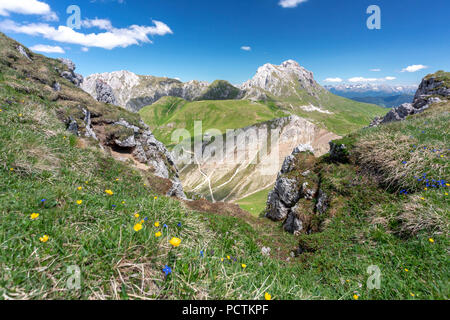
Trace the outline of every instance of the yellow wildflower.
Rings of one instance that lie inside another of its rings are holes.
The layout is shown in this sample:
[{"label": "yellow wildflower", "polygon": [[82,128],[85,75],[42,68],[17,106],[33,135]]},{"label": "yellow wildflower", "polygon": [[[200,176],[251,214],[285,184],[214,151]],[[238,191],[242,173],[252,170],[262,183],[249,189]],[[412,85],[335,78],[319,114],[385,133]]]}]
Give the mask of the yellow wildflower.
[{"label": "yellow wildflower", "polygon": [[448,196],[448,193],[445,193],[446,196]]},{"label": "yellow wildflower", "polygon": [[0,109],[0,112],[2,112],[2,109]]},{"label": "yellow wildflower", "polygon": [[113,191],[109,189],[106,189],[105,192],[106,193],[111,196],[112,194],[113,196]]},{"label": "yellow wildflower", "polygon": [[23,116],[22,113],[19,113],[18,116],[21,117]]},{"label": "yellow wildflower", "polygon": [[428,190],[425,186],[424,190],[427,191]]},{"label": "yellow wildflower", "polygon": [[360,297],[356,294],[354,294],[353,297],[354,300],[358,300],[359,298]]},{"label": "yellow wildflower", "polygon": [[10,168],[10,171],[14,171],[14,168]]},{"label": "yellow wildflower", "polygon": [[123,204],[125,204],[125,201],[120,202]]},{"label": "yellow wildflower", "polygon": [[242,268],[245,269],[247,267],[246,264],[241,264]]},{"label": "yellow wildflower", "polygon": [[180,245],[181,241],[182,240],[176,237],[174,237],[169,241],[174,247],[178,247]]},{"label": "yellow wildflower", "polygon": [[221,258],[221,262],[225,261],[224,260],[224,258]]},{"label": "yellow wildflower", "polygon": [[75,202],[79,205],[81,205],[83,201],[82,200],[78,200]]},{"label": "yellow wildflower", "polygon": [[140,223],[142,224],[146,221],[143,220],[141,220]]},{"label": "yellow wildflower", "polygon": [[162,235],[163,234],[159,231],[155,233],[155,237],[161,237]]},{"label": "yellow wildflower", "polygon": [[429,238],[429,242],[432,243],[434,243],[434,239],[433,238]]},{"label": "yellow wildflower", "polygon": [[88,184],[90,182],[86,181],[85,180],[85,184]]},{"label": "yellow wildflower", "polygon": [[403,270],[406,272],[410,271],[406,268]]},{"label": "yellow wildflower", "polygon": [[271,295],[270,294],[266,292],[264,298],[265,296],[265,300],[271,300]]},{"label": "yellow wildflower", "polygon": [[115,181],[119,181],[119,178],[116,178]]},{"label": "yellow wildflower", "polygon": [[143,227],[142,228],[142,224],[139,223],[137,224],[132,228],[137,232],[140,231]]},{"label": "yellow wildflower", "polygon": [[77,190],[82,190],[82,187],[80,185],[78,188],[77,186]]},{"label": "yellow wildflower", "polygon": [[38,218],[39,217],[39,213],[33,213],[30,215],[30,219],[34,220]]},{"label": "yellow wildflower", "polygon": [[414,293],[410,292],[410,294],[413,298],[415,295]]},{"label": "yellow wildflower", "polygon": [[44,235],[38,239],[42,242],[47,242],[49,238],[49,236],[48,235]]},{"label": "yellow wildflower", "polygon": [[137,213],[136,212],[134,216],[136,217],[134,218],[139,218],[140,215]]},{"label": "yellow wildflower", "polygon": [[155,228],[156,227],[159,227],[160,225],[160,223],[158,221],[154,223]]},{"label": "yellow wildflower", "polygon": [[230,256],[228,254],[227,257],[228,261],[230,258]]},{"label": "yellow wildflower", "polygon": [[156,196],[155,195],[154,200],[157,200],[158,197]]},{"label": "yellow wildflower", "polygon": [[422,200],[425,200],[425,198],[423,197],[419,198]]}]

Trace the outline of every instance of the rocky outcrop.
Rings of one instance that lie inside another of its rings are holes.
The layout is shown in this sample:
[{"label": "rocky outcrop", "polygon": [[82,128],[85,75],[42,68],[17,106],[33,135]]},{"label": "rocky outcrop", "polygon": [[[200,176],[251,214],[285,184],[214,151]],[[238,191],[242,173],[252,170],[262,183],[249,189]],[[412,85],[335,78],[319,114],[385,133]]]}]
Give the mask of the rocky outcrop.
[{"label": "rocky outcrop", "polygon": [[444,80],[439,77],[440,73],[439,71],[438,73],[424,77],[415,94],[413,103],[406,103],[392,109],[383,117],[376,117],[369,126],[370,127],[378,126],[378,125],[391,122],[404,120],[407,116],[420,113],[429,108],[430,104],[441,102],[449,98],[450,96],[450,90],[449,86]]},{"label": "rocky outcrop", "polygon": [[331,160],[337,162],[345,163],[349,161],[349,155],[347,146],[343,143],[338,142],[334,141],[330,141],[329,143],[330,149],[329,153],[330,157]]},{"label": "rocky outcrop", "polygon": [[105,82],[99,79],[97,80],[96,81],[96,89],[95,87],[97,101],[105,103],[117,105],[117,101],[114,95],[112,88]]},{"label": "rocky outcrop", "polygon": [[60,76],[68,80],[78,87],[83,83],[83,79],[82,75],[75,73],[74,71],[76,68],[75,64],[70,60],[65,58],[61,58],[57,60],[63,63],[62,64],[66,66],[66,70],[59,70],[59,72]]},{"label": "rocky outcrop", "polygon": [[23,55],[27,60],[32,61],[32,60],[25,49],[20,44],[19,46],[18,44],[17,49],[21,55]]},{"label": "rocky outcrop", "polygon": [[303,233],[309,233],[313,229],[312,222],[315,215],[319,216],[323,215],[327,212],[329,200],[327,195],[320,187],[320,177],[312,171],[315,161],[315,159],[310,149],[307,146],[301,145],[294,149],[293,153],[286,158],[280,171],[277,178],[274,189],[269,193],[265,216],[274,221],[282,221],[284,230],[294,234]]}]

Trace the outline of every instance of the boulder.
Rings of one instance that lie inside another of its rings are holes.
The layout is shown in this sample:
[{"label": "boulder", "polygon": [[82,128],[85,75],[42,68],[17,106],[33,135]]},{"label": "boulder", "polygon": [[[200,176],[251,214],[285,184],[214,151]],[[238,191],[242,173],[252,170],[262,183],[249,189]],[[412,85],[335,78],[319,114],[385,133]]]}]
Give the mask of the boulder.
[{"label": "boulder", "polygon": [[117,103],[112,87],[105,82],[97,78],[96,83],[96,89],[95,87],[96,93],[96,97],[97,101],[105,103],[112,104],[116,105]]},{"label": "boulder", "polygon": [[283,225],[284,230],[290,233],[294,234],[298,234],[301,232],[303,228],[303,224],[301,220],[298,216],[296,212],[295,208],[291,211],[290,211]]},{"label": "boulder", "polygon": [[328,197],[326,193],[321,190],[319,190],[317,201],[316,205],[315,210],[318,214],[323,214],[327,211],[329,203]]},{"label": "boulder", "polygon": [[75,68],[76,68],[74,63],[71,60],[63,58],[57,59],[66,66],[67,66],[68,71],[60,71],[60,76],[68,80],[78,87],[82,84],[83,80],[83,76],[74,72]]},{"label": "boulder", "polygon": [[268,197],[266,214],[265,216],[270,219],[275,221],[279,221],[284,220],[287,216],[289,212],[289,208],[283,203],[279,197],[278,193],[274,190],[273,190],[269,193]]},{"label": "boulder", "polygon": [[288,207],[292,207],[297,203],[301,196],[300,189],[297,180],[285,177],[281,177],[276,180],[274,191],[278,194],[279,199]]},{"label": "boulder", "polygon": [[329,143],[330,147],[330,151],[329,152],[331,161],[332,160],[338,162],[345,163],[349,161],[348,152],[347,148],[345,144],[334,142],[336,141],[330,141]]}]

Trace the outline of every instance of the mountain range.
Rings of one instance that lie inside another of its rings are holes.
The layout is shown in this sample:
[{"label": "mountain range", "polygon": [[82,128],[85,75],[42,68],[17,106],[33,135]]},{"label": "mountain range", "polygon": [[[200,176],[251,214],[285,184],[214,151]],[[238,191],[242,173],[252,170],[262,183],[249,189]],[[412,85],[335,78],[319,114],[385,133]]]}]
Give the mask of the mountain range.
[{"label": "mountain range", "polygon": [[361,102],[370,103],[389,108],[405,103],[412,102],[418,86],[414,85],[407,85],[399,86],[382,84],[365,83],[361,84],[349,84],[327,85],[324,86],[327,90],[337,95]]}]

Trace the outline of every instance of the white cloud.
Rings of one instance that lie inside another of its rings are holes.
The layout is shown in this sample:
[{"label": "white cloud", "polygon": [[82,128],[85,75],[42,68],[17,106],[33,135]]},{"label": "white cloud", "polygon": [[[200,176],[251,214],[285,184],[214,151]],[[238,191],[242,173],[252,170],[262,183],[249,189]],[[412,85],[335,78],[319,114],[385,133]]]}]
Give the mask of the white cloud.
[{"label": "white cloud", "polygon": [[403,71],[400,72],[416,72],[420,70],[428,68],[427,66],[421,65],[413,65],[409,66],[401,70]]},{"label": "white cloud", "polygon": [[62,47],[57,46],[53,46],[47,45],[39,44],[31,47],[29,48],[33,51],[37,52],[54,53],[59,53],[64,54],[65,52]]},{"label": "white cloud", "polygon": [[81,50],[84,52],[88,52],[89,50],[90,49],[86,47],[82,47]]},{"label": "white cloud", "polygon": [[305,2],[308,0],[281,0],[278,4],[284,8],[292,8],[296,7],[300,4]]},{"label": "white cloud", "polygon": [[379,72],[382,70],[378,68],[374,68],[376,69],[370,69],[371,72]]},{"label": "white cloud", "polygon": [[245,51],[251,51],[251,47],[249,46],[242,46],[241,49]]},{"label": "white cloud", "polygon": [[349,82],[356,83],[372,82],[376,82],[391,81],[396,79],[396,77],[388,76],[387,77],[381,78],[369,78],[359,77],[355,77],[348,79]]},{"label": "white cloud", "polygon": [[64,43],[78,44],[87,47],[97,47],[107,49],[112,49],[118,47],[127,47],[131,45],[137,45],[143,43],[152,43],[148,36],[172,34],[172,30],[164,23],[159,21],[153,20],[154,26],[144,26],[132,25],[126,28],[112,28],[106,32],[85,34],[74,30],[66,26],[61,25],[57,28],[44,23],[36,23],[20,25],[13,21],[9,20],[0,21],[0,30],[36,36],[41,36],[47,39]]},{"label": "white cloud", "polygon": [[51,10],[48,4],[38,0],[0,0],[0,16],[8,16],[12,13],[15,13],[27,15],[39,15],[43,16],[45,20],[50,21],[57,21],[58,19],[57,15]]},{"label": "white cloud", "polygon": [[82,26],[86,28],[96,27],[103,30],[112,30],[113,28],[111,21],[107,19],[100,19],[97,18],[93,19],[86,19],[82,21]]},{"label": "white cloud", "polygon": [[350,82],[375,82],[380,80],[376,78],[370,78],[358,77],[354,77],[347,80]]},{"label": "white cloud", "polygon": [[327,82],[338,83],[343,81],[342,79],[337,77],[338,78],[328,78],[324,80]]}]

